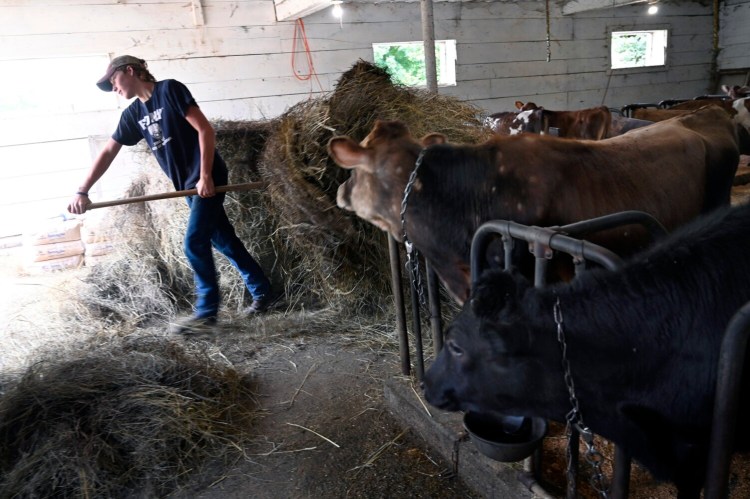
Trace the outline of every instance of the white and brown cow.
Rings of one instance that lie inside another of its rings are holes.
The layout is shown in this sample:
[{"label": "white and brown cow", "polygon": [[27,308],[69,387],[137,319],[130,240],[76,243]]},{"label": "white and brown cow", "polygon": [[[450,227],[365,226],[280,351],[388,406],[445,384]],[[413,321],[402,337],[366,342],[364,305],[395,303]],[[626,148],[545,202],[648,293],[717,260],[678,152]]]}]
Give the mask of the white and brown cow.
[{"label": "white and brown cow", "polygon": [[726,85],[722,85],[722,90],[732,99],[737,99],[746,97],[750,97],[750,86],[742,86],[736,85],[730,86]]},{"label": "white and brown cow", "polygon": [[[328,145],[329,154],[340,167],[352,170],[350,178],[338,187],[337,206],[349,210],[402,241],[401,207],[407,182],[421,153],[421,161],[405,212],[408,238],[430,263],[452,296],[462,304],[470,292],[470,247],[473,234],[480,225],[490,220],[507,219],[529,225],[548,226],[563,225],[625,210],[640,210],[651,214],[669,230],[729,202],[730,192],[739,157],[735,128],[729,116],[720,109],[705,108],[678,118],[631,131],[624,135],[600,141],[570,140],[533,134],[496,136],[479,145],[450,145],[441,134],[432,134],[417,142],[403,123],[379,121],[361,144],[345,136],[331,138]],[[646,234],[631,226],[590,239],[623,254],[645,245]]]},{"label": "white and brown cow", "polygon": [[555,135],[565,138],[600,140],[608,136],[612,120],[611,112],[604,106],[586,109],[559,111],[548,110],[533,103],[524,103],[516,102],[517,107],[521,104],[520,110],[515,119],[509,126],[510,134],[514,134],[524,132]]}]

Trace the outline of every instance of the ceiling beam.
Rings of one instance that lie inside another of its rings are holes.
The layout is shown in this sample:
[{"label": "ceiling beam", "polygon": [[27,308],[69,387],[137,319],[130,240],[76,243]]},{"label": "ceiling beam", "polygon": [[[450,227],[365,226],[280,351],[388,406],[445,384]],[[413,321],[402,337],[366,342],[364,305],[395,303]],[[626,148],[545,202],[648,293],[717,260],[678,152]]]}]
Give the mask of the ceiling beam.
[{"label": "ceiling beam", "polygon": [[277,21],[288,21],[303,17],[324,9],[333,5],[332,0],[274,0],[276,16]]},{"label": "ceiling beam", "polygon": [[562,10],[563,15],[569,15],[582,12],[604,9],[609,9],[629,5],[648,2],[646,0],[573,0],[564,4]]}]

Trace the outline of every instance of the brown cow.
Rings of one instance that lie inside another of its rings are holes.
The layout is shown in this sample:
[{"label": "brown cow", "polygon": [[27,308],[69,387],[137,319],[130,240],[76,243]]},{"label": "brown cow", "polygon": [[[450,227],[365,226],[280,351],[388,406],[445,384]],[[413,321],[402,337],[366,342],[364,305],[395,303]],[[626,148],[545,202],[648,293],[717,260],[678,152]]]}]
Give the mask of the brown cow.
[{"label": "brown cow", "polygon": [[[405,212],[408,236],[415,247],[422,252],[456,301],[463,304],[470,291],[470,244],[475,230],[486,221],[506,218],[523,224],[545,226],[563,225],[625,210],[642,210],[654,216],[669,230],[730,201],[730,192],[739,157],[733,124],[727,114],[716,108],[704,108],[686,116],[645,127],[614,138],[598,141],[577,141],[533,134],[497,136],[480,145],[449,145],[441,134],[431,134],[418,143],[403,123],[379,121],[361,144],[347,137],[333,137],[328,144],[329,154],[340,167],[353,170],[349,179],[338,187],[337,204],[402,240],[401,207],[405,187],[421,153],[421,159]],[[608,241],[590,239],[614,250],[635,250],[646,242],[631,228],[608,232],[614,238]]]},{"label": "brown cow", "polygon": [[612,118],[609,109],[603,106],[587,109],[567,111],[553,111],[537,106],[533,103],[521,103],[522,107],[515,120],[510,125],[510,134],[525,132],[556,135],[560,137],[582,139],[600,140],[608,136]]},{"label": "brown cow", "polygon": [[626,117],[616,113],[612,113],[612,118],[607,137],[609,138],[624,134],[632,130],[653,124],[654,122],[646,120]]},{"label": "brown cow", "polygon": [[633,110],[632,114],[633,118],[643,120],[654,122],[658,122],[684,115],[689,114],[693,111],[689,110],[669,109],[646,108],[638,108]]},{"label": "brown cow", "polygon": [[732,100],[727,98],[706,98],[704,99],[698,99],[683,101],[667,108],[671,110],[693,110],[698,109],[707,105],[711,105],[720,107],[726,111],[731,113],[732,104]]},{"label": "brown cow", "polygon": [[[638,119],[647,120],[656,122],[688,114],[691,112],[690,108],[712,106],[723,110],[730,116],[738,127],[737,133],[740,139],[739,144],[741,154],[750,154],[750,99],[749,97],[732,100],[727,99],[719,100],[699,99],[684,102],[667,109],[636,108],[633,112],[633,116]],[[684,105],[685,109],[677,107]]]}]

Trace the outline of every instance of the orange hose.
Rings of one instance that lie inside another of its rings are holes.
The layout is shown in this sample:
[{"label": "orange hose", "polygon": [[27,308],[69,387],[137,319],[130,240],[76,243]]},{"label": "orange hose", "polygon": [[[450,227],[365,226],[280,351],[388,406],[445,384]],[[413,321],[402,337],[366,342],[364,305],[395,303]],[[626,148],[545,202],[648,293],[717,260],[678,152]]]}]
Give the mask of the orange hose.
[{"label": "orange hose", "polygon": [[[306,34],[303,20],[299,18],[295,21],[294,40],[293,42],[291,64],[294,77],[301,81],[307,81],[314,77],[323,92],[323,87],[319,80],[315,70],[311,52]],[[296,69],[296,56],[298,51],[298,47],[300,42],[300,37],[305,54],[308,67],[308,71],[307,74],[299,74]]]}]

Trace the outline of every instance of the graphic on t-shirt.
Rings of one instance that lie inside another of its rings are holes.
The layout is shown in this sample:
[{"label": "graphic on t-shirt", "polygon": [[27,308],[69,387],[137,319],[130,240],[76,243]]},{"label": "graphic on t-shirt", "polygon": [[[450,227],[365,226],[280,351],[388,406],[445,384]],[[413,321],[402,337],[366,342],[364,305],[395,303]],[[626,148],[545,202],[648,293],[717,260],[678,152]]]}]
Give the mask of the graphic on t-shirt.
[{"label": "graphic on t-shirt", "polygon": [[154,139],[154,142],[161,141],[163,137],[163,135],[161,127],[158,123],[153,123],[147,127],[150,133]]},{"label": "graphic on t-shirt", "polygon": [[171,140],[171,137],[164,137],[163,130],[158,122],[162,119],[163,108],[159,108],[145,116],[139,121],[140,126],[148,131],[152,137],[152,150],[156,150],[162,147]]}]

